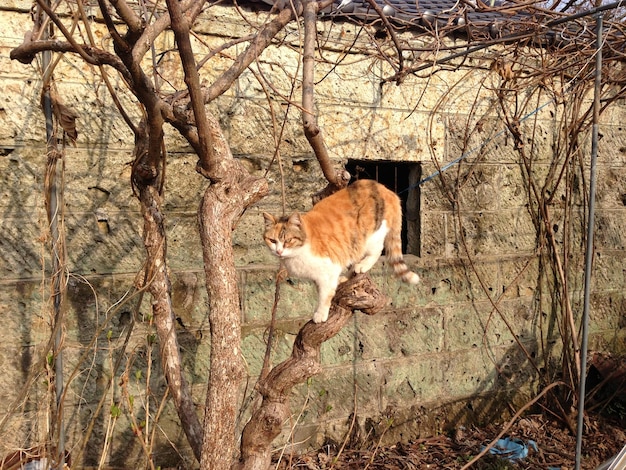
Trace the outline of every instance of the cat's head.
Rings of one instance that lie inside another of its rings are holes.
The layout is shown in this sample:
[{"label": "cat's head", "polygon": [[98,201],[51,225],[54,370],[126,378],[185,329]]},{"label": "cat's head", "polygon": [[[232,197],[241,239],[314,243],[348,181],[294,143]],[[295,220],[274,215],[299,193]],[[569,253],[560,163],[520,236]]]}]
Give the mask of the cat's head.
[{"label": "cat's head", "polygon": [[263,213],[265,224],[264,240],[267,245],[275,256],[282,258],[288,258],[294,256],[299,248],[303,246],[306,240],[306,235],[303,227],[302,220],[298,212],[295,212],[287,217],[275,217],[267,213]]}]

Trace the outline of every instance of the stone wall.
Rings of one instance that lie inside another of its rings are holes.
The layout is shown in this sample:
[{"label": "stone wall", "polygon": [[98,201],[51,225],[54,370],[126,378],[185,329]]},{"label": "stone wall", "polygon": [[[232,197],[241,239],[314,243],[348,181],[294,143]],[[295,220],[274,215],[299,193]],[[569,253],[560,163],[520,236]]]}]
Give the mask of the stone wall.
[{"label": "stone wall", "polygon": [[[401,86],[379,83],[388,71],[380,60],[354,53],[335,68],[320,63],[316,102],[324,135],[333,159],[415,163],[423,179],[436,173],[441,165],[464,156],[458,164],[418,186],[419,256],[407,255],[408,264],[421,274],[421,284],[412,288],[391,278],[381,263],[372,273],[379,287],[392,298],[389,308],[374,317],[356,314],[351,324],[322,347],[323,372],[293,392],[293,420],[286,424],[281,443],[319,447],[326,440],[340,442],[349,428],[364,438],[393,442],[436,433],[462,422],[498,419],[538,389],[538,375],[531,362],[558,357],[558,333],[549,304],[536,309],[537,291],[551,287],[538,282],[537,233],[528,209],[527,187],[521,172],[519,158],[498,117],[488,83],[498,79],[482,69],[449,71],[426,77],[408,77]],[[67,417],[74,451],[104,390],[110,384],[115,392],[104,404],[107,410],[133,394],[141,417],[141,405],[155,411],[166,387],[158,373],[158,352],[152,343],[149,300],[133,292],[134,280],[144,261],[139,207],[130,187],[131,134],[118,117],[110,98],[93,69],[64,59],[55,75],[60,96],[79,113],[77,146],[68,148],[65,160],[65,224],[69,278],[66,318]],[[30,25],[29,2],[14,0],[0,9],[3,39],[0,43],[0,176],[1,180],[0,219],[0,314],[5,326],[0,348],[0,411],[13,414],[8,435],[5,427],[2,451],[29,446],[45,435],[48,389],[43,376],[38,376],[22,409],[10,407],[28,376],[50,334],[49,287],[43,277],[51,269],[42,192],[45,163],[43,116],[39,107],[40,73],[36,64],[25,66],[7,58]],[[249,370],[249,394],[261,366],[274,295],[276,263],[262,244],[262,211],[282,212],[281,187],[285,188],[287,209],[307,210],[312,194],[323,187],[324,181],[300,128],[299,112],[285,104],[291,85],[289,74],[297,69],[298,51],[283,47],[266,50],[259,65],[272,82],[271,103],[281,120],[289,109],[280,149],[281,173],[274,157],[274,135],[266,92],[249,72],[227,94],[212,105],[226,131],[234,153],[254,174],[267,175],[272,193],[244,215],[233,233],[241,295],[243,349]],[[167,135],[169,154],[165,203],[168,232],[168,254],[185,363],[200,410],[205,394],[209,336],[201,252],[195,215],[206,181],[195,172],[195,158],[173,131]],[[591,347],[618,353],[625,350],[624,283],[626,146],[624,128],[626,108],[619,104],[603,115],[591,332]],[[273,356],[274,364],[289,356],[294,336],[313,311],[314,287],[292,279],[282,286]],[[530,133],[534,128],[534,172],[547,173],[560,110],[549,104],[522,126]],[[167,437],[157,435],[156,461],[163,466],[191,458],[172,408],[168,404],[159,422]],[[210,7],[199,27],[207,44],[217,44],[247,29],[229,7]],[[130,427],[131,412],[116,416],[109,464],[127,467],[142,455]],[[332,37],[331,45],[351,44],[357,29],[349,23],[320,23],[321,35]],[[106,412],[97,423],[84,461],[95,465],[112,420]],[[581,246],[567,266],[576,317],[581,313]],[[126,361],[116,377],[110,377],[111,365],[127,338]],[[584,227],[583,181],[574,217],[581,221],[573,236],[579,238]],[[453,205],[443,181],[458,184]],[[324,51],[329,60],[342,56],[341,46]],[[565,223],[555,197],[554,225]],[[145,380],[151,382],[151,404],[145,405]],[[250,19],[259,20],[267,13],[247,12]],[[125,389],[119,380],[125,366],[128,381]],[[206,72],[208,79],[220,71],[219,64]],[[296,43],[294,26],[284,37]],[[469,127],[474,131],[464,143],[463,130]],[[132,98],[121,96],[132,111]]]}]

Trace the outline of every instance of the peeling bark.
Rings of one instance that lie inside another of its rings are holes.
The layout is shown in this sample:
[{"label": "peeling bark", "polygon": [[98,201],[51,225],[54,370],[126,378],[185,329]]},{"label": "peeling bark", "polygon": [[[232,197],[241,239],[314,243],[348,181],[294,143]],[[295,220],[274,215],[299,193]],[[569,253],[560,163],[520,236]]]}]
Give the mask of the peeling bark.
[{"label": "peeling bark", "polygon": [[242,436],[240,461],[234,466],[232,470],[267,470],[271,462],[271,444],[281,431],[283,424],[290,416],[289,395],[293,387],[321,371],[319,358],[321,344],[336,335],[350,320],[355,310],[360,310],[369,315],[376,314],[388,304],[388,298],[378,290],[367,274],[360,274],[340,285],[333,300],[328,321],[316,325],[311,320],[302,327],[295,340],[291,357],[273,368],[267,376],[257,384],[257,389],[263,398],[261,405],[255,412],[245,427]]},{"label": "peeling bark", "polygon": [[154,186],[145,186],[140,189],[139,194],[144,222],[144,242],[147,252],[147,258],[151,264],[146,269],[146,274],[145,278],[149,285],[148,289],[152,297],[152,307],[154,320],[158,335],[162,368],[168,384],[169,391],[180,419],[184,431],[195,456],[199,460],[202,441],[202,430],[193,401],[188,383],[182,373],[182,362],[175,329],[176,322],[171,299],[171,284],[167,270],[166,257],[166,244],[163,214],[161,210],[161,198]]}]

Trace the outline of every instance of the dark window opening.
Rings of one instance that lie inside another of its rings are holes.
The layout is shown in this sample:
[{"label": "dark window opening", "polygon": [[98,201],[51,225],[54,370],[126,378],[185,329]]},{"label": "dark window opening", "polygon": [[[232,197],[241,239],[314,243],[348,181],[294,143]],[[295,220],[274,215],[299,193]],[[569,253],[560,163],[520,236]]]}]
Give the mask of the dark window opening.
[{"label": "dark window opening", "polygon": [[420,193],[419,182],[421,178],[421,167],[419,163],[400,162],[355,160],[349,159],[346,168],[355,179],[373,179],[395,192],[400,198],[402,202],[403,217],[402,238],[403,254],[413,254],[419,256],[421,243],[420,236]]}]

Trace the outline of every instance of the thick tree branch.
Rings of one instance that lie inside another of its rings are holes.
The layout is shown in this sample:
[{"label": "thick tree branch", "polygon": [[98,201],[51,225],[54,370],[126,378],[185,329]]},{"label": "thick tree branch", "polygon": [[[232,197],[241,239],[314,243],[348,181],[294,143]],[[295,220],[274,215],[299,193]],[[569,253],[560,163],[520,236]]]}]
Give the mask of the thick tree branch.
[{"label": "thick tree branch", "polygon": [[167,268],[166,257],[166,240],[163,214],[161,208],[161,198],[156,188],[149,185],[140,188],[139,196],[144,220],[144,243],[146,248],[149,264],[146,269],[146,279],[149,283],[148,289],[153,299],[152,304],[153,315],[159,339],[162,366],[172,398],[186,436],[196,458],[200,459],[202,443],[202,428],[196,412],[188,383],[182,373],[182,361],[175,328],[176,322],[171,300],[171,285]]},{"label": "thick tree branch", "polygon": [[245,51],[239,55],[231,67],[220,76],[206,91],[204,97],[205,103],[211,102],[230,88],[234,82],[252,62],[258,59],[263,50],[269,46],[273,38],[291,21],[297,17],[292,9],[288,8],[281,11],[273,20],[263,27]]},{"label": "thick tree branch", "polygon": [[106,25],[115,46],[119,50],[124,50],[127,54],[130,50],[130,47],[122,37],[118,30],[108,9],[107,4],[105,0],[98,0],[99,7],[105,24]]},{"label": "thick tree branch", "polygon": [[185,18],[180,7],[178,0],[167,0],[172,26],[175,36],[184,72],[184,78],[189,94],[191,107],[195,121],[199,143],[198,155],[199,159],[198,166],[199,171],[213,182],[219,181],[223,175],[219,175],[216,170],[221,157],[230,158],[229,151],[227,156],[223,152],[219,152],[211,144],[211,133],[204,104],[199,75],[196,64],[190,38],[190,21]]},{"label": "thick tree branch", "polygon": [[[24,64],[30,64],[35,58],[37,54],[46,51],[65,53],[78,53],[73,43],[55,40],[42,40],[32,41],[28,35],[22,44],[10,51],[10,59],[16,60]],[[80,49],[88,55],[91,65],[108,65],[119,71],[126,80],[131,78],[124,64],[117,56],[102,50],[87,45],[81,44]]]},{"label": "thick tree branch", "polygon": [[[154,42],[157,37],[170,27],[171,23],[169,11],[164,14],[148,25],[146,25],[140,37],[138,37],[133,49],[133,57],[135,61],[141,61]],[[191,7],[190,24],[192,24],[206,2],[205,0],[186,0],[180,2],[180,10],[185,14]]]},{"label": "thick tree branch", "polygon": [[[204,104],[208,103],[227,91],[246,68],[270,45],[272,40],[295,16],[294,12],[290,9],[286,9],[281,12],[256,35],[246,50],[240,54],[231,67],[225,72],[208,88],[204,90]],[[185,138],[198,154],[200,156],[206,153],[198,131],[195,125],[190,124],[191,120],[183,106],[176,104],[176,98],[174,98],[168,113],[165,114],[166,118]],[[224,163],[216,155],[230,155],[230,148],[222,133],[217,119],[207,112],[207,132],[212,136],[209,140],[210,152],[213,156],[215,162]],[[220,180],[229,168],[212,167],[201,157],[196,170],[207,178],[214,181]],[[190,101],[186,108],[200,109]]]},{"label": "thick tree branch", "polygon": [[[136,37],[141,34],[145,26],[145,23],[140,16],[136,14],[134,10],[130,8],[126,1],[122,0],[108,0],[125,25],[127,26],[129,35]],[[101,10],[103,5],[101,4]]]},{"label": "thick tree branch", "polygon": [[346,186],[349,181],[349,177],[344,177],[345,170],[336,171],[332,164],[320,129],[317,123],[314,100],[314,93],[315,49],[317,37],[317,29],[316,25],[318,8],[318,3],[314,0],[302,0],[303,8],[304,32],[303,60],[302,99],[302,117],[304,133],[315,154],[323,173],[329,184],[325,191],[329,194]]},{"label": "thick tree branch", "polygon": [[[166,116],[171,115],[171,107],[163,100],[159,96],[153,84],[148,76],[144,71],[141,62],[134,61],[134,56],[130,51],[118,49],[117,53],[130,73],[129,85],[131,90],[144,107],[147,137],[147,146],[142,153],[137,153],[134,165],[133,178],[134,183],[139,186],[154,184],[159,176],[159,168],[162,162],[163,154],[162,155],[164,133],[163,128]],[[133,46],[132,42],[128,44]]]},{"label": "thick tree branch", "polygon": [[233,470],[267,470],[271,461],[271,443],[277,437],[290,414],[289,395],[293,387],[321,371],[320,350],[321,344],[336,335],[350,320],[355,310],[360,310],[370,315],[376,314],[388,304],[388,298],[380,292],[367,275],[363,274],[354,277],[340,285],[334,298],[327,322],[316,324],[310,321],[303,326],[295,340],[291,357],[273,368],[264,380],[259,381],[257,388],[263,398],[261,405],[244,428],[241,445],[241,455],[239,463],[234,466]]}]

